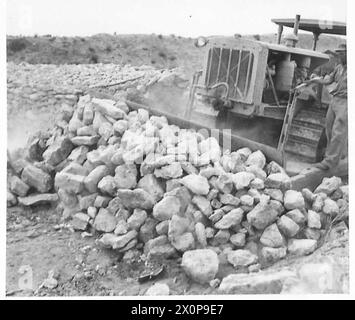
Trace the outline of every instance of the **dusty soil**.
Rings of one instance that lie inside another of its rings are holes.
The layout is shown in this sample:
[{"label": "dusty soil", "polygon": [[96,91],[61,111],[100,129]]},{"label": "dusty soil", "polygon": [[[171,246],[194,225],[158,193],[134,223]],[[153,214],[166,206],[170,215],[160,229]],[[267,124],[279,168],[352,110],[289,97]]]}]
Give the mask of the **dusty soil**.
[{"label": "dusty soil", "polygon": [[[96,245],[94,238],[81,238],[80,233],[74,233],[67,228],[56,229],[56,225],[60,224],[60,217],[56,212],[55,208],[42,206],[31,209],[25,209],[18,207],[8,208],[7,231],[7,254],[6,291],[9,296],[60,296],[141,295],[156,281],[163,281],[169,285],[171,293],[176,295],[185,294],[209,294],[213,292],[211,288],[198,285],[190,282],[180,268],[178,260],[164,261],[165,271],[156,280],[143,283],[138,283],[138,278],[145,268],[144,261],[135,261],[128,263],[120,261],[120,256],[112,251],[104,249]],[[21,275],[19,271],[21,266],[31,266],[33,278],[33,290],[20,290],[18,286]],[[58,277],[58,287],[50,290],[45,288],[38,290],[41,283],[47,278],[49,270],[53,270]]]}]

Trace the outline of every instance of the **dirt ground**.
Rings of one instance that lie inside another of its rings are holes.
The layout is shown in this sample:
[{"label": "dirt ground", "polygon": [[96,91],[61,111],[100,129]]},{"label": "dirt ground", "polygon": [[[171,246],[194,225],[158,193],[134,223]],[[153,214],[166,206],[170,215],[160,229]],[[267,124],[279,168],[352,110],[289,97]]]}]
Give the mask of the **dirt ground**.
[{"label": "dirt ground", "polygon": [[[94,238],[81,238],[80,233],[74,233],[68,228],[59,228],[60,216],[53,207],[43,206],[30,209],[25,209],[18,207],[8,208],[7,231],[7,268],[6,279],[7,285],[6,292],[8,296],[113,296],[142,295],[156,281],[168,283],[171,294],[177,295],[186,294],[209,294],[213,292],[212,288],[206,287],[191,283],[179,267],[179,260],[164,261],[165,271],[155,280],[144,283],[139,283],[138,278],[145,268],[144,261],[120,262],[120,255],[96,245]],[[21,266],[30,266],[32,270],[33,284],[33,290],[19,290],[19,284],[20,278],[25,275],[19,273]],[[58,286],[51,290],[44,288],[37,290],[41,283],[47,278],[49,270],[53,270],[58,280]]]},{"label": "dirt ground", "polygon": [[[165,270],[158,278],[142,283],[137,280],[145,268],[144,261],[121,261],[121,256],[113,251],[105,249],[97,245],[94,238],[82,238],[80,233],[72,231],[62,223],[60,216],[54,207],[39,206],[31,209],[16,207],[8,208],[6,256],[7,265],[6,280],[6,296],[126,296],[143,295],[148,288],[156,282],[162,282],[168,284],[171,295],[185,295],[218,294],[217,289],[212,288],[207,285],[203,286],[192,282],[187,278],[180,266],[180,260],[164,261]],[[325,257],[334,259],[339,269],[339,277],[346,289],[349,275],[348,246],[348,233],[333,231],[328,242],[311,255],[300,258],[287,258],[268,268],[269,271],[291,266],[295,268],[309,262],[316,262]],[[26,265],[31,268],[33,281],[32,290],[21,290],[18,285],[26,274],[20,272]],[[55,277],[58,281],[58,286],[53,289],[39,287],[47,277],[50,270],[54,271]],[[227,267],[216,275],[220,278],[234,272],[232,268]]]}]

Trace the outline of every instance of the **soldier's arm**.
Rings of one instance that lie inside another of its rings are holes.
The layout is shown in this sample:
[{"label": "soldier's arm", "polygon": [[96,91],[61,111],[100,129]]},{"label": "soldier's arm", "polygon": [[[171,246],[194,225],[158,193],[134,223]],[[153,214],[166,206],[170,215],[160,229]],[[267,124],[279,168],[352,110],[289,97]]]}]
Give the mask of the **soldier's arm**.
[{"label": "soldier's arm", "polygon": [[311,79],[310,82],[317,83],[325,85],[328,85],[334,82],[336,70],[336,68],[333,72],[328,75],[326,75],[323,77],[316,77]]}]

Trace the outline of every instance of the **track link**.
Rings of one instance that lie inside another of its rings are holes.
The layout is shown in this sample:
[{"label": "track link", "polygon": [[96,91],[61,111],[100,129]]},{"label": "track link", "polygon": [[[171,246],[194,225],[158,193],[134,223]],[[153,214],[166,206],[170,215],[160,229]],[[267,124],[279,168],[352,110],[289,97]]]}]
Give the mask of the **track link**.
[{"label": "track link", "polygon": [[325,126],[326,108],[309,108],[300,110],[297,115],[295,115],[292,121],[285,147],[285,152],[297,157],[299,159],[304,162],[313,163],[319,161],[321,151],[321,147],[320,145]]}]

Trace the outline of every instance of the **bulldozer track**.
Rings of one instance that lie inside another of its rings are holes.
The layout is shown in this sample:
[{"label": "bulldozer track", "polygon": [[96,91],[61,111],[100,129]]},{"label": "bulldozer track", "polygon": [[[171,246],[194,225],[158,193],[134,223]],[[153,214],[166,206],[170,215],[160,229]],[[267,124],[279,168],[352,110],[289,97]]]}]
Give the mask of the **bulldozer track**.
[{"label": "bulldozer track", "polygon": [[309,109],[303,109],[295,115],[292,121],[287,141],[285,147],[285,152],[292,155],[305,162],[313,163],[319,161],[320,155],[320,142],[325,126],[326,108],[311,108]]}]

